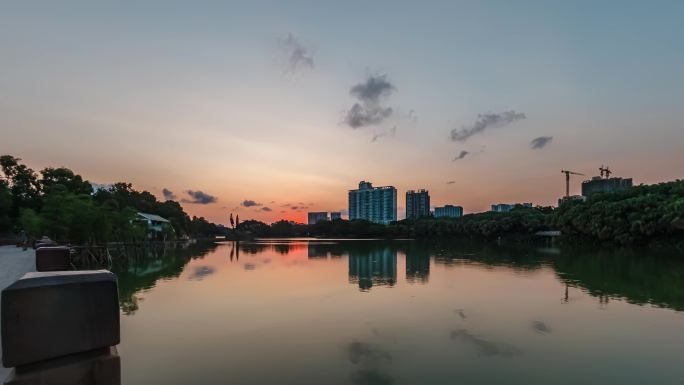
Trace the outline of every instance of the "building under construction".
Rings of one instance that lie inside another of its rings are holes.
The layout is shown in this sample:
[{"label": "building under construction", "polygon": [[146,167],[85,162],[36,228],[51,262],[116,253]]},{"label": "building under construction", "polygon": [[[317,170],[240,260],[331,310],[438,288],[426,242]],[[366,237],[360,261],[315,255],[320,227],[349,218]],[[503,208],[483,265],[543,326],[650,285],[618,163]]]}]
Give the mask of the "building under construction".
[{"label": "building under construction", "polygon": [[599,170],[601,171],[601,176],[596,176],[589,180],[582,182],[582,196],[587,197],[598,192],[613,192],[632,187],[632,178],[610,177],[611,173],[610,169],[602,166]]}]

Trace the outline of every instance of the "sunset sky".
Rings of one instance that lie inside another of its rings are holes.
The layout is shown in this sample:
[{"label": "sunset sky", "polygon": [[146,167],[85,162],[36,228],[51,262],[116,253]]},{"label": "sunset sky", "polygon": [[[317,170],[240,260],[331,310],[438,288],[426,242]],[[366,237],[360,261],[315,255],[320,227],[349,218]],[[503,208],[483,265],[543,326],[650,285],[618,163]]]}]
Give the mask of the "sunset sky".
[{"label": "sunset sky", "polygon": [[[406,189],[428,188],[433,205],[462,204],[466,213],[487,210],[492,203],[523,202],[551,206],[565,191],[562,168],[597,176],[599,166],[608,164],[617,176],[632,177],[636,185],[683,178],[684,152],[684,22],[684,1],[527,1],[415,2],[378,1],[312,2],[120,1],[107,3],[86,1],[7,1],[0,3],[0,153],[19,157],[36,170],[49,166],[67,166],[97,184],[127,181],[164,199],[165,188],[191,213],[224,224],[230,212],[269,222],[282,218],[305,221],[307,211],[347,210],[347,191],[365,179],[378,186],[393,185],[398,189],[399,218],[403,218]],[[582,177],[572,179],[571,193],[578,193]]]}]

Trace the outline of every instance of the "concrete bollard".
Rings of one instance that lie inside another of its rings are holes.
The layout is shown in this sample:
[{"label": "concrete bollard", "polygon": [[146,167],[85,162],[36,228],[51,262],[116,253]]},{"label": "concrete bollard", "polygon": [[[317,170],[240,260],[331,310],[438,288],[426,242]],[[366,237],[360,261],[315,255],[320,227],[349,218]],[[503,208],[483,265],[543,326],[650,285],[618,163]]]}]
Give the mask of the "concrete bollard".
[{"label": "concrete bollard", "polygon": [[105,270],[91,271],[32,272],[27,274],[2,291],[2,302],[1,325],[3,365],[7,367],[17,367],[71,354],[117,345],[120,341],[120,331],[117,281],[115,275]]},{"label": "concrete bollard", "polygon": [[63,357],[14,369],[3,383],[6,385],[121,385],[121,366],[119,356],[116,347],[110,347]]},{"label": "concrete bollard", "polygon": [[53,246],[51,247],[40,247],[35,251],[36,259],[36,271],[40,272],[51,271],[59,271],[70,270],[70,249],[65,246]]}]

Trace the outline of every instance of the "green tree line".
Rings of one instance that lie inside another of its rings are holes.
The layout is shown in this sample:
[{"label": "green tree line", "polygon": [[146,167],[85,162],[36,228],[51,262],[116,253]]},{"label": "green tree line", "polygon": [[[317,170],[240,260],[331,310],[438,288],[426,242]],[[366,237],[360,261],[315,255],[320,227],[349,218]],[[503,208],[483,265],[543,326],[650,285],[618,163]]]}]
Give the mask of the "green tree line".
[{"label": "green tree line", "polygon": [[684,181],[676,181],[651,185],[642,185],[610,193],[597,193],[589,196],[586,202],[578,201],[568,201],[555,210],[549,219],[549,225],[560,230],[565,234],[607,242],[611,242],[623,245],[646,244],[663,240],[671,240],[684,245]]},{"label": "green tree line", "polygon": [[240,234],[262,237],[275,236],[355,237],[418,238],[460,238],[492,240],[502,238],[531,238],[536,232],[546,230],[560,230],[565,239],[624,245],[670,244],[684,248],[684,181],[678,180],[654,185],[642,185],[614,192],[592,194],[586,201],[572,200],[564,202],[559,208],[547,207],[515,207],[509,212],[487,212],[470,214],[457,218],[440,218],[428,217],[394,222],[388,225],[375,224],[364,220],[346,220],[320,221],[312,226],[284,221],[279,221],[269,225],[262,222],[251,220],[241,223],[237,228]]},{"label": "green tree line", "polygon": [[137,213],[141,212],[159,215],[169,220],[171,224],[163,229],[163,239],[209,236],[225,234],[225,230],[201,217],[190,217],[176,200],[160,201],[149,192],[135,190],[130,183],[116,183],[110,186],[94,189],[91,183],[67,168],[46,168],[38,172],[21,163],[21,159],[8,155],[2,155],[0,161],[0,234],[24,232],[30,240],[45,235],[55,240],[77,244],[101,244],[113,241],[136,242],[147,239],[148,230],[146,224],[136,220]]}]

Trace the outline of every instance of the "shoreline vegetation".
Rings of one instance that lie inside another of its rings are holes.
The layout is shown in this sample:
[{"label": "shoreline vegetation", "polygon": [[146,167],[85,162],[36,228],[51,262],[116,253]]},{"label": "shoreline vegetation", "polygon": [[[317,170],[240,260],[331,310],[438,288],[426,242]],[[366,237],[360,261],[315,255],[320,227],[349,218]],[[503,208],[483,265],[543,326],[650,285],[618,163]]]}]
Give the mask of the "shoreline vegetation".
[{"label": "shoreline vegetation", "polygon": [[[131,184],[122,182],[97,188],[67,168],[45,168],[38,173],[21,163],[21,159],[5,154],[0,159],[0,243],[29,243],[45,234],[57,242],[92,247],[113,244],[127,244],[136,245],[205,239],[214,240],[218,237],[230,240],[276,237],[400,238],[428,238],[532,241],[538,231],[558,230],[562,233],[561,242],[634,246],[672,246],[684,249],[684,181],[679,180],[651,185],[642,185],[612,193],[596,193],[585,201],[568,200],[559,207],[517,207],[506,213],[487,212],[470,214],[457,218],[437,218],[429,217],[412,220],[402,220],[386,225],[372,223],[368,221],[339,219],[308,225],[281,220],[270,224],[255,220],[238,221],[232,228],[212,223],[201,217],[190,217],[178,202],[172,200],[160,201],[150,192],[135,190]],[[146,224],[135,219],[138,212],[158,215],[169,220],[151,235]]]}]

